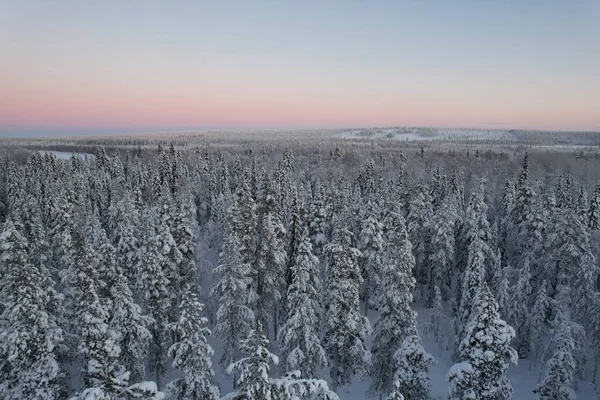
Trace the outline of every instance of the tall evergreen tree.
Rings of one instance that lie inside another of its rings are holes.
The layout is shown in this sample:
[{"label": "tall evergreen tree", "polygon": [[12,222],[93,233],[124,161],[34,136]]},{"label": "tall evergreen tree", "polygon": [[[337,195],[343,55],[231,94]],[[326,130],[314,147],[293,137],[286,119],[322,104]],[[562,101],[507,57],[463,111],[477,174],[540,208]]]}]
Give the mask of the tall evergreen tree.
[{"label": "tall evergreen tree", "polygon": [[211,330],[205,327],[207,319],[201,316],[203,306],[197,299],[196,295],[188,284],[184,289],[180,307],[181,311],[178,323],[170,325],[176,334],[178,340],[169,348],[169,353],[173,359],[173,367],[178,369],[183,373],[183,377],[177,379],[168,385],[170,393],[178,399],[201,400],[219,400],[219,391],[213,382],[214,373],[212,369],[211,358],[213,351],[207,340]]},{"label": "tall evergreen tree", "polygon": [[51,300],[52,292],[51,281],[30,260],[30,246],[24,234],[21,223],[12,221],[9,217],[0,236],[1,264],[0,300],[3,310],[0,320],[0,354],[4,360],[0,369],[0,397],[4,399],[58,399],[62,397],[64,373],[57,362],[57,351],[63,340],[62,329],[57,325],[55,316],[48,313],[48,304]]},{"label": "tall evergreen tree", "polygon": [[383,234],[383,226],[377,219],[377,211],[373,203],[369,201],[366,207],[366,215],[363,221],[359,237],[359,248],[362,254],[360,262],[363,281],[362,296],[365,301],[365,316],[370,307],[375,308],[379,303],[380,299],[378,295],[381,291],[381,273],[380,268],[382,261],[382,252],[384,243]]},{"label": "tall evergreen tree", "polygon": [[506,375],[510,363],[517,364],[517,353],[510,345],[510,341],[515,337],[515,331],[501,319],[498,313],[498,306],[493,296],[485,283],[478,294],[474,307],[474,315],[468,326],[464,340],[460,343],[460,356],[461,362],[453,366],[447,376],[450,382],[449,399],[453,400],[473,398],[485,400],[510,399],[512,395],[512,387]]},{"label": "tall evergreen tree", "polygon": [[292,282],[288,289],[287,297],[289,304],[287,320],[279,333],[279,339],[285,370],[290,371],[299,370],[303,377],[316,377],[318,373],[318,368],[327,365],[326,356],[319,339],[320,313],[319,301],[321,290],[318,278],[318,259],[313,253],[307,228],[302,226],[301,240],[296,252],[296,259],[291,268]]},{"label": "tall evergreen tree", "polygon": [[362,375],[367,369],[370,363],[370,354],[365,345],[365,338],[370,329],[368,320],[360,316],[359,303],[359,290],[362,280],[357,260],[361,255],[360,251],[351,247],[351,234],[342,222],[338,220],[335,226],[333,241],[325,247],[328,258],[327,285],[327,297],[325,315],[325,328],[324,347],[329,358],[331,368],[330,372],[334,388],[349,383],[355,375]]},{"label": "tall evergreen tree", "polygon": [[431,384],[429,374],[429,367],[435,364],[434,358],[424,350],[417,335],[411,335],[405,339],[402,345],[396,352],[394,356],[396,361],[396,372],[393,380],[398,383],[401,391],[407,400],[427,400],[431,398]]}]

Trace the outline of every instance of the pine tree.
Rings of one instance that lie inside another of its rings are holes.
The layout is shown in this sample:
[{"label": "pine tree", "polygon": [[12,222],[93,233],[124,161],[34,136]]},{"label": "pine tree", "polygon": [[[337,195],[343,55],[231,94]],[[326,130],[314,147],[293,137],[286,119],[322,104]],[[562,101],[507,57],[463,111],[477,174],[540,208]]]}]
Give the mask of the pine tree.
[{"label": "pine tree", "polygon": [[412,272],[415,264],[410,243],[402,216],[391,212],[386,219],[385,224],[388,228],[388,241],[385,246],[384,251],[382,269],[382,299],[380,307],[380,317],[374,327],[374,339],[372,351],[373,357],[373,365],[371,371],[373,381],[370,389],[372,393],[386,393],[391,389],[392,379],[395,369],[393,355],[407,337],[417,334],[416,321],[416,314],[411,310],[412,294],[415,284]]},{"label": "pine tree", "polygon": [[363,221],[360,233],[359,248],[362,254],[361,263],[361,273],[363,280],[362,296],[365,301],[365,317],[369,308],[375,308],[380,303],[377,294],[381,292],[381,276],[380,266],[382,262],[383,238],[383,226],[377,219],[377,213],[372,202],[368,202],[366,208],[366,217]]},{"label": "pine tree", "polygon": [[287,297],[289,304],[287,320],[279,333],[280,348],[282,353],[284,366],[287,371],[299,370],[303,377],[317,377],[318,368],[327,365],[326,356],[319,339],[320,313],[319,302],[321,290],[318,280],[318,259],[313,253],[307,228],[303,226],[299,245],[296,252],[296,259],[291,268],[292,282],[288,289]]},{"label": "pine tree", "polygon": [[234,232],[228,232],[219,260],[219,266],[213,271],[222,278],[211,291],[211,296],[218,298],[219,307],[217,313],[217,324],[215,330],[223,345],[223,350],[220,361],[222,366],[227,367],[238,357],[240,342],[246,338],[254,320],[254,314],[248,306],[248,298],[251,281],[249,277],[250,268],[248,264],[243,261],[240,242]]},{"label": "pine tree", "polygon": [[588,210],[588,226],[592,231],[600,228],[600,183],[594,192],[591,203]]},{"label": "pine tree", "polygon": [[408,205],[407,228],[411,242],[413,245],[413,254],[415,258],[415,266],[414,275],[418,283],[426,283],[430,275],[429,268],[429,251],[428,244],[430,241],[429,222],[433,216],[432,200],[426,187],[423,182],[419,182],[411,199]]},{"label": "pine tree", "polygon": [[155,320],[151,327],[152,341],[151,339],[149,367],[155,374],[156,383],[160,388],[162,379],[166,372],[166,354],[168,343],[169,304],[164,300],[168,298],[169,288],[169,281],[161,266],[161,251],[159,241],[156,232],[156,217],[151,209],[145,216],[143,226],[144,235],[140,249],[140,255],[142,266],[141,276],[146,304],[146,313]]},{"label": "pine tree", "polygon": [[203,400],[219,400],[219,391],[213,382],[213,372],[210,358],[214,353],[206,338],[210,335],[210,330],[205,327],[207,319],[201,316],[203,305],[198,301],[197,297],[188,284],[184,289],[180,306],[181,312],[178,322],[170,326],[175,333],[178,341],[170,347],[169,354],[173,359],[173,367],[178,369],[183,373],[183,377],[177,379],[168,385],[168,391],[178,399]]},{"label": "pine tree", "polygon": [[530,283],[531,277],[530,269],[528,260],[526,260],[522,268],[519,272],[519,278],[516,285],[511,292],[511,304],[506,317],[507,321],[514,327],[517,334],[514,342],[514,346],[521,357],[526,358],[528,354],[530,334],[528,321],[530,317],[529,301],[532,291]]},{"label": "pine tree", "polygon": [[235,371],[240,372],[236,381],[237,391],[238,395],[233,397],[240,397],[249,400],[267,400],[273,398],[273,387],[269,379],[270,364],[278,365],[278,357],[268,351],[268,341],[266,337],[262,332],[261,322],[257,322],[254,329],[250,330],[247,338],[241,341],[240,350],[247,356],[233,363],[227,368],[227,372],[231,374]]},{"label": "pine tree", "polygon": [[0,237],[0,246],[2,262],[0,288],[0,303],[3,310],[0,320],[0,355],[4,361],[0,371],[0,397],[4,399],[58,399],[62,397],[62,382],[64,375],[57,361],[57,351],[63,340],[62,330],[56,323],[55,316],[48,314],[48,304],[51,300],[51,282],[30,260],[30,246],[23,232],[23,226],[18,222],[14,222],[9,218]]},{"label": "pine tree", "polygon": [[396,363],[396,371],[393,382],[397,382],[400,390],[404,395],[407,400],[426,400],[430,399],[431,385],[429,374],[429,367],[435,364],[434,358],[424,350],[417,335],[411,335],[405,339],[402,345],[396,352],[394,356]]},{"label": "pine tree", "polygon": [[515,336],[515,331],[501,319],[498,313],[498,306],[493,296],[485,283],[477,295],[473,310],[474,315],[466,331],[466,335],[460,346],[460,358],[462,362],[454,365],[449,372],[448,378],[450,382],[449,399],[453,400],[473,398],[485,400],[510,399],[512,395],[512,388],[506,374],[510,363],[517,364],[517,352],[510,346],[510,342]]},{"label": "pine tree", "polygon": [[400,387],[399,388],[400,383],[396,381],[392,390],[386,399],[387,400],[405,400],[404,396],[401,394]]},{"label": "pine tree", "polygon": [[434,311],[432,314],[431,319],[432,331],[436,342],[440,348],[440,349],[445,350],[446,348],[446,340],[442,323],[443,317],[444,319],[442,298],[440,289],[436,286],[434,289],[434,298],[433,307]]},{"label": "pine tree", "polygon": [[529,322],[529,331],[530,335],[529,340],[529,354],[533,365],[537,366],[541,357],[544,328],[548,316],[550,305],[550,300],[547,295],[546,290],[546,283],[544,280],[538,291],[534,305],[531,311]]},{"label": "pine tree", "polygon": [[359,290],[362,280],[357,260],[362,255],[357,249],[350,247],[351,239],[351,234],[339,219],[335,226],[333,242],[324,247],[328,257],[327,286],[326,292],[328,297],[326,302],[324,347],[329,358],[331,369],[332,384],[334,388],[349,383],[354,375],[363,375],[370,363],[370,354],[365,345],[365,337],[370,329],[368,320],[360,316],[359,303]]},{"label": "pine tree", "polygon": [[254,314],[258,320],[266,329],[272,321],[274,328],[274,334],[277,335],[278,324],[277,320],[278,304],[282,297],[281,292],[285,286],[284,275],[286,259],[285,242],[285,229],[279,217],[279,206],[276,201],[274,190],[266,174],[259,195],[259,219],[257,249],[256,259],[251,270],[252,290],[250,299]]},{"label": "pine tree", "polygon": [[555,339],[557,344],[556,349],[552,357],[547,364],[548,368],[543,381],[533,392],[539,394],[539,400],[573,400],[577,397],[570,385],[574,379],[576,365],[572,353],[574,349],[574,345],[570,327],[567,319],[563,316],[557,331]]}]

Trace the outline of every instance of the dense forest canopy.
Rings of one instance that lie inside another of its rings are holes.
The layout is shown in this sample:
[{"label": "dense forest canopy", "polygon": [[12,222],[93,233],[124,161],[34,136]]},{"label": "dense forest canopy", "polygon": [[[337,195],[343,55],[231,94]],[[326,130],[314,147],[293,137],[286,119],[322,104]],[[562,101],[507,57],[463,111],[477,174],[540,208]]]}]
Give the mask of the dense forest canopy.
[{"label": "dense forest canopy", "polygon": [[[597,264],[600,250],[600,165],[596,149],[567,152],[528,147],[409,145],[394,141],[346,140],[283,140],[226,142],[121,143],[116,139],[102,146],[86,144],[95,154],[60,159],[38,144],[7,147],[0,160],[0,315],[0,399],[166,399],[337,399],[357,379],[366,379],[369,397],[412,400],[433,398],[430,370],[437,362],[433,354],[448,354],[452,361],[444,384],[449,399],[510,399],[514,392],[507,370],[519,361],[541,375],[528,395],[543,399],[573,399],[584,388],[597,383],[600,358],[600,283]],[[415,309],[426,310],[432,321],[420,326]],[[423,346],[424,337],[436,344],[434,349]]]}]

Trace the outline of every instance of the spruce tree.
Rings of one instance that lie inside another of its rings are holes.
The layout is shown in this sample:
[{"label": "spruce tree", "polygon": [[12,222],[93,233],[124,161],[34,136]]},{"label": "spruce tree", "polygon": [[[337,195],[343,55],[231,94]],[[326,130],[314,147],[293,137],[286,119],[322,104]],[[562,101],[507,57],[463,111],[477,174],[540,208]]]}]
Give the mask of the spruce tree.
[{"label": "spruce tree", "polygon": [[325,328],[324,347],[328,356],[331,368],[330,372],[334,389],[341,385],[348,384],[355,375],[361,376],[367,369],[370,363],[370,354],[365,345],[365,338],[370,329],[368,320],[360,315],[359,304],[359,290],[362,280],[357,260],[361,255],[360,251],[351,247],[351,234],[341,221],[337,220],[335,226],[333,242],[324,247],[328,257],[325,321]]},{"label": "spruce tree", "polygon": [[532,365],[537,366],[540,360],[541,354],[543,350],[543,340],[544,329],[548,316],[550,305],[550,301],[546,291],[546,283],[544,280],[537,294],[536,299],[530,314],[529,325],[529,354]]},{"label": "spruce tree", "polygon": [[279,340],[285,371],[299,370],[302,377],[308,378],[318,376],[318,368],[327,365],[325,352],[321,345],[319,337],[320,317],[320,305],[321,288],[318,279],[318,259],[313,253],[307,228],[302,226],[302,232],[300,236],[300,243],[296,251],[296,259],[291,267],[292,282],[288,289],[287,296],[289,306],[286,321],[279,333]]},{"label": "spruce tree", "polygon": [[0,354],[4,360],[0,372],[0,397],[4,399],[62,399],[62,382],[64,375],[57,361],[57,351],[63,340],[62,329],[57,325],[55,316],[48,313],[48,304],[51,300],[52,291],[51,282],[30,260],[30,246],[23,232],[23,227],[20,222],[14,222],[9,218],[0,237],[0,245],[2,262],[0,288],[0,303],[3,310],[0,320]]},{"label": "spruce tree", "polygon": [[506,375],[510,363],[517,364],[517,353],[510,345],[510,341],[515,337],[515,331],[501,319],[498,313],[498,306],[493,296],[485,283],[477,295],[473,310],[474,315],[467,328],[465,339],[461,342],[459,358],[461,362],[453,366],[447,376],[450,382],[449,399],[454,400],[472,398],[485,400],[510,399],[512,395],[512,387]]},{"label": "spruce tree", "polygon": [[372,202],[368,202],[366,208],[366,216],[362,223],[359,239],[359,250],[363,253],[360,261],[361,269],[361,274],[363,279],[362,296],[365,301],[365,316],[369,308],[376,308],[380,299],[378,295],[381,291],[381,273],[380,268],[382,261],[382,252],[384,243],[383,234],[383,226],[377,219],[377,212]]},{"label": "spruce tree", "polygon": [[418,335],[411,335],[405,339],[402,345],[396,352],[394,356],[396,363],[396,371],[394,380],[407,400],[427,400],[431,398],[431,384],[429,374],[429,367],[435,364],[434,358],[426,352],[420,342]]},{"label": "spruce tree", "polygon": [[374,340],[372,349],[373,361],[371,372],[373,381],[370,389],[371,393],[387,393],[391,388],[393,374],[396,368],[393,357],[395,351],[400,348],[404,340],[410,336],[417,335],[416,313],[411,310],[412,292],[415,286],[415,280],[412,275],[414,260],[410,243],[402,216],[395,213],[390,213],[385,222],[389,230],[388,235],[388,241],[385,245],[382,268],[382,298],[380,308],[380,317],[375,324],[374,333]]},{"label": "spruce tree", "polygon": [[219,400],[219,391],[213,382],[214,373],[212,369],[211,358],[213,351],[207,340],[211,332],[206,326],[207,319],[201,316],[203,306],[198,300],[196,295],[188,284],[184,289],[180,305],[180,316],[177,323],[171,324],[170,328],[176,333],[177,341],[169,348],[169,354],[173,359],[173,367],[179,369],[184,376],[168,384],[168,392],[178,399],[201,400]]}]

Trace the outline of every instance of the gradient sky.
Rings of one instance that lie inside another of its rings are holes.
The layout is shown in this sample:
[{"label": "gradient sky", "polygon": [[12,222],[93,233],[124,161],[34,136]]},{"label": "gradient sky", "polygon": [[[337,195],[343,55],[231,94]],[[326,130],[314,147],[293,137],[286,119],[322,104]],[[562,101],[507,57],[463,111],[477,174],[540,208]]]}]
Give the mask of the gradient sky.
[{"label": "gradient sky", "polygon": [[600,130],[600,0],[536,0],[286,1],[164,1],[0,0],[0,136],[152,131],[208,128],[410,126],[513,128],[572,130]]}]

